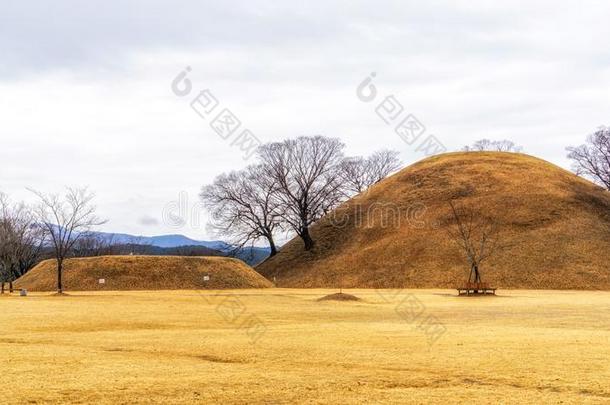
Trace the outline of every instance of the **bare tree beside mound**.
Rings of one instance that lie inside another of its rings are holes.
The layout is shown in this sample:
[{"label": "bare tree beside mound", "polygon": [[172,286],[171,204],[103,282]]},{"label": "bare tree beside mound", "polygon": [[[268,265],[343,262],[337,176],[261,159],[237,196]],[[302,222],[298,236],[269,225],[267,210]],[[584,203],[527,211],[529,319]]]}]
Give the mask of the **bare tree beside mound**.
[{"label": "bare tree beside mound", "polygon": [[5,194],[0,193],[0,271],[1,293],[4,293],[4,283],[9,282],[9,291],[13,292],[13,281],[23,275],[41,259],[45,235],[44,228],[37,225],[34,214],[29,207],[22,203],[12,205]]},{"label": "bare tree beside mound", "polygon": [[68,188],[64,197],[57,194],[46,194],[31,190],[41,200],[35,210],[39,224],[46,229],[57,264],[57,293],[63,293],[62,273],[64,260],[70,256],[76,243],[83,238],[91,237],[90,232],[93,227],[106,223],[95,215],[96,207],[91,203],[95,196],[85,188]]},{"label": "bare tree beside mound", "polygon": [[340,173],[344,186],[347,197],[362,193],[370,187],[387,177],[387,176],[401,167],[401,162],[399,158],[399,152],[385,149],[373,153],[372,155],[366,158],[362,157],[350,157],[346,158],[341,162],[340,169]]},{"label": "bare tree beside mound", "polygon": [[337,206],[342,199],[344,195],[340,166],[343,159],[344,144],[336,138],[328,138],[321,136],[301,137],[280,142],[263,145],[259,150],[259,156],[267,173],[277,185],[277,189],[274,195],[278,202],[281,209],[283,221],[289,225],[303,241],[305,250],[312,250],[314,242],[310,234],[310,226]]},{"label": "bare tree beside mound", "polygon": [[464,255],[470,268],[470,272],[468,283],[473,283],[479,286],[482,282],[481,273],[481,265],[500,250],[499,236],[500,226],[495,220],[482,214],[478,209],[470,207],[459,207],[452,201],[450,201],[451,215],[450,225],[447,229],[447,233],[460,249]]},{"label": "bare tree beside mound", "polygon": [[274,237],[275,232],[281,228],[281,219],[279,202],[274,196],[278,182],[266,172],[261,165],[251,165],[244,170],[218,176],[211,185],[203,187],[200,197],[208,210],[209,208],[212,218],[211,227],[218,233],[233,239],[237,251],[248,243],[264,238],[268,242],[270,250],[270,256],[274,256],[278,252]]},{"label": "bare tree beside mound", "polygon": [[574,169],[578,175],[586,176],[610,191],[610,128],[603,127],[589,136],[586,144],[576,147],[571,147],[567,148],[569,153],[568,156],[573,162]]}]

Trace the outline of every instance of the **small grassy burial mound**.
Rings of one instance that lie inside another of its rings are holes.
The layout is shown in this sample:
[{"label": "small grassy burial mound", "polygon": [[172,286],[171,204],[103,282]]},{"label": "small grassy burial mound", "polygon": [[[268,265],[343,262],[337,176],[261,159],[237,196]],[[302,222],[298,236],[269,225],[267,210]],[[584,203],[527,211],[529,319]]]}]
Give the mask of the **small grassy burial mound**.
[{"label": "small grassy burial mound", "polygon": [[320,301],[348,301],[355,302],[362,301],[361,299],[353,295],[344,293],[334,293],[336,294],[327,295],[317,300]]},{"label": "small grassy burial mound", "polygon": [[[166,290],[189,289],[231,289],[272,287],[272,283],[267,280],[240,260],[222,257],[139,256],[104,256],[100,257],[69,259],[64,263],[63,282],[66,291],[115,290]],[[57,276],[55,260],[48,260],[41,263],[15,282],[15,286],[33,291],[55,291]]]},{"label": "small grassy burial mound", "polygon": [[610,192],[596,185],[546,161],[523,154],[491,152],[470,152],[438,155],[418,162],[389,177],[342,205],[332,214],[318,221],[311,230],[315,245],[312,251],[306,252],[300,239],[296,238],[286,244],[277,255],[257,266],[257,271],[270,279],[275,277],[279,287],[308,287],[331,288],[338,285],[348,288],[455,288],[467,281],[470,269],[463,252],[448,235],[452,216],[449,201],[454,201],[456,205],[475,208],[485,217],[495,219],[501,227],[500,239],[510,245],[485,262],[481,268],[483,281],[493,287],[543,289],[610,289]]}]

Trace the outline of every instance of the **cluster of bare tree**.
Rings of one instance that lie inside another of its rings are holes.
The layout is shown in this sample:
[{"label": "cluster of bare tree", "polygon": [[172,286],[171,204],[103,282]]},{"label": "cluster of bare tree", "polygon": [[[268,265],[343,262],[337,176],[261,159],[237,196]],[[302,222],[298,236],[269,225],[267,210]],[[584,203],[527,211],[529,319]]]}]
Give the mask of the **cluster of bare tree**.
[{"label": "cluster of bare tree", "polygon": [[13,282],[37,263],[41,255],[45,239],[45,230],[37,224],[36,218],[31,208],[22,203],[12,204],[6,195],[0,193],[0,272],[1,294],[5,289],[5,283],[9,284],[10,293],[13,289]]},{"label": "cluster of bare tree", "polygon": [[398,152],[386,150],[379,151],[367,158],[357,157],[345,157],[344,152],[345,145],[338,139],[320,136],[304,137],[262,145],[258,151],[259,163],[242,170],[218,176],[212,184],[204,187],[200,196],[211,214],[213,228],[218,232],[233,239],[236,246],[240,247],[264,237],[269,244],[273,256],[277,251],[274,236],[278,230],[291,230],[303,240],[305,250],[313,249],[314,243],[310,231],[310,226],[350,197],[362,192],[400,167]]},{"label": "cluster of bare tree", "polygon": [[511,152],[515,153],[519,153],[523,152],[523,147],[516,145],[513,141],[507,140],[501,140],[495,141],[487,139],[481,139],[468,146],[465,146],[462,150],[467,152],[486,151]]},{"label": "cluster of bare tree", "polygon": [[587,138],[587,143],[577,147],[568,147],[568,158],[572,159],[574,168],[577,174],[585,176],[591,179],[597,183],[610,190],[610,128],[606,127],[601,127]]},{"label": "cluster of bare tree", "polygon": [[95,208],[92,204],[94,195],[85,189],[69,189],[64,196],[33,191],[39,199],[39,204],[30,207],[22,203],[11,204],[7,196],[0,194],[0,279],[2,292],[4,292],[4,284],[8,283],[12,292],[12,282],[38,263],[46,252],[57,260],[58,293],[63,291],[62,280],[63,263],[66,258],[83,251],[102,248],[101,244],[90,235],[91,228],[104,222],[95,217]]},{"label": "cluster of bare tree", "polygon": [[340,176],[344,184],[344,190],[348,197],[363,192],[371,185],[376,183],[388,176],[391,173],[399,169],[401,165],[399,158],[399,152],[388,150],[382,150],[373,153],[370,157],[351,157],[345,158],[341,164]]},{"label": "cluster of bare tree", "polygon": [[118,244],[115,243],[113,234],[108,236],[95,234],[87,234],[77,239],[77,240],[72,249],[71,256],[76,257],[93,257],[117,254],[120,253]]}]

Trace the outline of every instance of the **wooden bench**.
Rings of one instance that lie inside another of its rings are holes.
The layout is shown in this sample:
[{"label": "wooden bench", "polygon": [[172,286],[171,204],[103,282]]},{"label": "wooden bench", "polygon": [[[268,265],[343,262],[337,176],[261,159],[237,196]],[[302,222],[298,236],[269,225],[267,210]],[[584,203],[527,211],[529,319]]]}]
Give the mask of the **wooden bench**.
[{"label": "wooden bench", "polygon": [[457,289],[459,295],[495,295],[496,290],[497,288],[490,287],[485,283],[478,283],[468,282],[465,287],[458,287]]}]

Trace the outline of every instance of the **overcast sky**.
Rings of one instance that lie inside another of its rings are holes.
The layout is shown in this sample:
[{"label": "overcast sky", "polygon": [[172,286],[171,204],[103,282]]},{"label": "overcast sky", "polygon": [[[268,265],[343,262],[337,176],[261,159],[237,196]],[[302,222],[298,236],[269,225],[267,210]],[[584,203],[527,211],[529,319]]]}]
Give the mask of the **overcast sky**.
[{"label": "overcast sky", "polygon": [[[183,195],[191,205],[197,202],[198,189],[220,173],[246,166],[242,152],[210,128],[211,117],[201,118],[189,105],[200,90],[209,89],[219,102],[217,111],[228,107],[248,130],[264,142],[302,135],[320,134],[342,138],[349,154],[363,155],[380,148],[399,149],[406,165],[425,157],[416,144],[408,145],[374,112],[378,102],[391,95],[404,106],[404,114],[413,114],[450,152],[481,138],[514,140],[529,153],[569,169],[564,147],[581,143],[598,126],[610,124],[610,2],[562,1],[485,2],[345,1],[274,2],[270,1],[44,1],[0,0],[0,189],[15,199],[33,200],[26,187],[57,192],[65,185],[87,185],[96,192],[99,214],[109,220],[103,230],[148,235],[178,232],[198,239],[211,238],[204,225],[191,220],[181,229],[163,221],[163,209]],[[192,93],[181,98],[172,92],[171,81],[189,65]],[[374,71],[377,100],[366,104],[357,97],[356,87]]]}]

